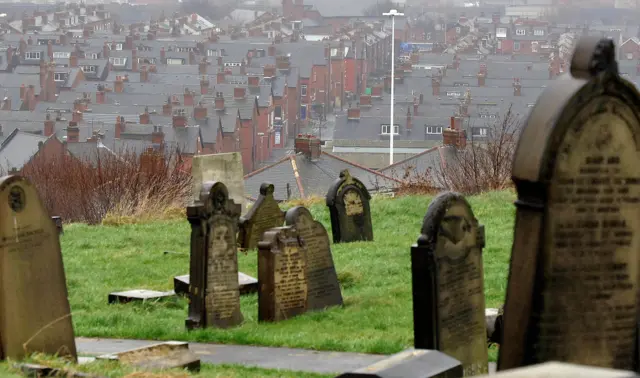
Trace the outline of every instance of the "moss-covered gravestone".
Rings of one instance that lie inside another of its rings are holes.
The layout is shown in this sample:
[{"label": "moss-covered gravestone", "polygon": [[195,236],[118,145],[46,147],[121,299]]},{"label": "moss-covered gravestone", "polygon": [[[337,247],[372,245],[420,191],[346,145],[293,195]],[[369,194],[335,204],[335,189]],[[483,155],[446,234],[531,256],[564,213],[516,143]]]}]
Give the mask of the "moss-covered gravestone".
[{"label": "moss-covered gravestone", "polygon": [[14,175],[0,178],[0,341],[2,358],[20,359],[31,353],[37,352],[67,356],[75,361],[77,356],[59,237],[58,229],[44,207],[35,188],[27,179]]},{"label": "moss-covered gravestone", "polygon": [[332,256],[328,233],[322,224],[314,219],[308,209],[302,206],[289,209],[286,213],[285,219],[288,226],[294,226],[306,248],[306,275],[308,290],[307,306],[309,310],[320,310],[324,308],[343,304],[340,286]]},{"label": "moss-covered gravestone", "polygon": [[437,349],[459,360],[464,367],[464,377],[488,373],[488,361],[483,282],[483,272],[482,249],[484,245],[484,229],[475,218],[471,208],[463,196],[457,193],[445,192],[436,197],[429,206],[423,222],[421,234],[416,244],[411,249],[414,318],[414,344],[416,349]]},{"label": "moss-covered gravestone", "polygon": [[640,187],[640,95],[634,85],[620,76],[613,41],[584,37],[578,42],[571,62],[570,73],[554,81],[539,98],[522,130],[513,165],[513,178],[517,191],[515,230],[504,312],[503,337],[500,347],[498,371],[550,361],[558,361],[625,370],[638,369],[638,342],[640,250]]},{"label": "moss-covered gravestone", "polygon": [[284,223],[284,212],[280,209],[278,204],[274,198],[274,185],[269,183],[263,183],[260,188],[260,193],[256,201],[244,217],[240,218],[239,240],[241,248],[251,250],[256,248],[265,231],[275,227],[281,227]]},{"label": "moss-covered gravestone", "polygon": [[186,325],[188,329],[208,327],[228,328],[242,323],[243,317],[240,310],[236,235],[238,222],[240,215],[240,205],[231,200],[226,186],[220,182],[207,182],[202,185],[200,199],[195,205],[187,207],[187,216],[192,228],[190,257],[189,310]]},{"label": "moss-covered gravestone", "polygon": [[328,192],[326,198],[326,203],[330,210],[330,214],[333,238],[334,243],[362,241],[373,241],[373,232],[369,202],[371,198],[369,193],[364,184],[359,180],[351,176],[348,170],[344,169],[340,174],[339,178],[333,183]]}]

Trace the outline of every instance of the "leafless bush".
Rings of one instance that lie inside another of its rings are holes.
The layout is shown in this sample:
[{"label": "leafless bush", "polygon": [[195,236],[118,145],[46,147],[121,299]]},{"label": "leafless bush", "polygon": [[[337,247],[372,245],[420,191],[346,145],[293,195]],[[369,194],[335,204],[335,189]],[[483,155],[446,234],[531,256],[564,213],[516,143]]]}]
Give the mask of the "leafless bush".
[{"label": "leafless bush", "polygon": [[487,136],[482,141],[471,139],[465,148],[459,149],[443,162],[443,166],[432,175],[436,186],[466,194],[476,194],[481,192],[504,189],[511,186],[511,176],[513,159],[521,123],[519,117],[510,109],[494,123],[488,125]]},{"label": "leafless bush", "polygon": [[44,158],[34,158],[20,173],[29,179],[36,187],[44,203],[50,214],[61,216],[65,221],[84,222],[90,224],[100,223],[108,214],[114,217],[151,218],[164,216],[168,209],[176,207],[183,207],[190,192],[191,179],[190,173],[182,169],[180,156],[173,152],[167,155],[141,155],[125,151],[116,155],[109,153],[96,155],[92,161],[76,159],[67,155],[51,156]]},{"label": "leafless bush", "polygon": [[[411,195],[432,194],[437,192],[438,188],[434,185],[432,169],[420,171],[414,165],[408,165],[403,168],[401,176],[401,182],[396,185],[395,192],[399,195]],[[397,177],[393,169],[392,170],[392,177]]]}]

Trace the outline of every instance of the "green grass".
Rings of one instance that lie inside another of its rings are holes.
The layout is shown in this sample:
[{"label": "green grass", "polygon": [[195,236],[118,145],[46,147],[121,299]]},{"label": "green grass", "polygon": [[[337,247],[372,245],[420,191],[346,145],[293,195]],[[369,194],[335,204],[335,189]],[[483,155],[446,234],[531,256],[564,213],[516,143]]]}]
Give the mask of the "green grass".
[{"label": "green grass", "polygon": [[[333,245],[332,249],[338,275],[342,283],[345,307],[307,314],[274,324],[257,324],[257,295],[243,296],[240,304],[246,321],[240,326],[229,330],[211,329],[187,332],[183,326],[187,311],[187,300],[182,298],[135,304],[107,305],[107,297],[110,292],[132,289],[172,290],[172,276],[188,274],[190,229],[187,220],[119,226],[89,226],[77,224],[65,226],[65,235],[61,238],[74,324],[77,336],[189,341],[295,347],[322,350],[391,354],[412,346],[412,310],[409,248],[417,238],[430,197],[412,196],[389,199],[375,198],[371,204],[375,241]],[[469,198],[476,216],[485,227],[487,246],[484,251],[486,307],[497,307],[502,303],[506,288],[509,258],[512,240],[515,195],[511,192],[495,192]],[[255,251],[239,256],[239,270],[255,277],[257,270],[257,256]],[[324,204],[311,206],[312,213],[330,230],[328,211]],[[183,254],[163,254],[164,250]]]},{"label": "green grass", "polygon": [[[72,365],[63,360],[41,355],[37,355],[22,362],[31,363],[56,368],[61,368],[68,372],[83,372],[108,377],[125,377],[130,374],[148,372],[139,378],[179,378],[188,377],[211,378],[260,378],[264,377],[271,378],[333,378],[335,374],[329,375],[270,369],[264,369],[234,365],[216,365],[202,364],[200,373],[190,373],[185,370],[175,369],[162,371],[150,372],[125,366],[113,361],[98,361],[81,365]],[[0,363],[0,378],[15,378],[24,376],[17,363],[12,362]]]}]

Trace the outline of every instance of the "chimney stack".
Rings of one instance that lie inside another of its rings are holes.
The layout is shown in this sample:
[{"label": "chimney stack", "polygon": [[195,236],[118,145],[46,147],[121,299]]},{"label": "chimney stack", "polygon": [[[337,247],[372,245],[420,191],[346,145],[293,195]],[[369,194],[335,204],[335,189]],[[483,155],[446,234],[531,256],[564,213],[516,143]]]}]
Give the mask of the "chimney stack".
[{"label": "chimney stack", "polygon": [[160,145],[164,144],[164,133],[162,129],[162,126],[153,126],[152,139],[152,144],[156,145]]},{"label": "chimney stack", "polygon": [[173,118],[173,127],[176,128],[182,128],[187,126],[187,120],[186,116],[182,115],[174,115]]},{"label": "chimney stack", "polygon": [[22,84],[20,88],[20,98],[23,102],[25,100],[26,90],[26,88],[24,84]]},{"label": "chimney stack", "polygon": [[360,110],[359,106],[352,108],[348,108],[347,113],[347,119],[350,120],[359,120],[360,118]]},{"label": "chimney stack", "polygon": [[139,116],[139,123],[142,124],[147,125],[145,124],[150,124],[150,116],[148,111],[148,107],[145,107],[144,113],[141,113]]},{"label": "chimney stack", "polygon": [[140,81],[141,83],[145,83],[148,82],[149,71],[148,70],[147,66],[145,65],[146,66],[142,66],[140,72]]},{"label": "chimney stack", "polygon": [[234,99],[236,100],[240,100],[245,98],[246,90],[246,88],[242,87],[235,87],[234,90]]},{"label": "chimney stack", "polygon": [[298,135],[295,139],[294,145],[294,149],[296,154],[302,154],[311,160],[318,159],[321,155],[321,141],[313,135],[307,135]]},{"label": "chimney stack", "polygon": [[194,104],[194,93],[192,92],[187,88],[186,87],[183,96],[183,104],[185,107],[188,106],[193,106]]},{"label": "chimney stack", "polygon": [[406,128],[407,130],[411,130],[412,128],[412,117],[410,109],[410,107],[407,107],[406,122]]},{"label": "chimney stack", "polygon": [[514,92],[514,96],[521,96],[521,85],[520,80],[519,78],[515,78],[513,84]]},{"label": "chimney stack", "polygon": [[70,67],[78,67],[78,57],[77,52],[74,51],[70,53],[69,64]]},{"label": "chimney stack", "polygon": [[47,73],[45,93],[46,101],[49,102],[56,102],[56,95],[57,89],[54,78],[55,74],[55,65],[52,61],[48,66]]},{"label": "chimney stack", "polygon": [[67,142],[70,143],[75,143],[79,142],[79,128],[76,121],[70,121],[67,128]]},{"label": "chimney stack", "polygon": [[166,116],[171,116],[172,114],[172,105],[171,100],[169,97],[167,101],[164,105],[163,103],[163,115]]},{"label": "chimney stack", "polygon": [[165,46],[161,47],[160,54],[161,64],[166,64],[166,52],[164,47]]},{"label": "chimney stack", "polygon": [[215,109],[219,111],[225,109],[225,100],[223,96],[218,96],[218,94],[215,98],[214,103],[215,105]]},{"label": "chimney stack", "polygon": [[99,104],[104,104],[105,102],[105,94],[104,87],[100,85],[99,84],[96,94],[96,103]]},{"label": "chimney stack", "polygon": [[198,103],[198,104],[194,109],[194,119],[198,121],[205,120],[208,116],[207,112],[207,108],[200,103]]},{"label": "chimney stack", "polygon": [[464,149],[466,146],[466,133],[462,130],[461,126],[462,118],[453,116],[451,118],[451,127],[444,129],[442,133],[443,137],[443,144],[446,146],[453,146],[459,149]]},{"label": "chimney stack", "polygon": [[103,54],[102,59],[108,59],[110,55],[110,48],[108,42],[104,42],[103,47]]},{"label": "chimney stack", "polygon": [[218,84],[224,84],[226,81],[226,73],[222,71],[217,73],[216,82]]},{"label": "chimney stack", "polygon": [[268,48],[268,56],[273,57],[276,55],[276,46],[272,44]]},{"label": "chimney stack", "polygon": [[372,106],[371,97],[370,95],[361,95],[360,98],[360,106],[363,107],[370,107]]},{"label": "chimney stack", "polygon": [[420,93],[419,98],[419,104],[422,105],[424,101],[424,97],[423,93]]},{"label": "chimney stack", "polygon": [[251,89],[252,87],[254,88],[259,86],[259,84],[260,78],[257,76],[253,76],[253,75],[248,77],[248,85]]},{"label": "chimney stack", "polygon": [[486,74],[481,72],[480,71],[477,75],[478,82],[478,86],[480,87],[484,87],[485,85],[486,78]]},{"label": "chimney stack", "polygon": [[48,56],[50,60],[53,60],[53,45],[51,40],[49,40],[47,46],[47,56]]},{"label": "chimney stack", "polygon": [[126,36],[125,37],[125,44],[124,49],[127,50],[134,50],[133,41],[133,37],[132,35],[128,35]]},{"label": "chimney stack", "polygon": [[55,133],[55,120],[52,120],[51,117],[50,113],[46,113],[46,118],[44,124],[44,135],[45,137],[49,137]]},{"label": "chimney stack", "polygon": [[134,72],[138,72],[138,68],[139,64],[137,54],[137,49],[134,49],[132,50],[131,51],[132,58],[131,63],[131,71]]},{"label": "chimney stack", "polygon": [[114,85],[114,92],[118,93],[122,93],[124,90],[124,79],[122,76],[118,75],[116,78]]},{"label": "chimney stack", "polygon": [[274,66],[269,65],[265,66],[263,70],[263,74],[265,78],[270,78],[275,77],[276,71],[276,67]]},{"label": "chimney stack", "polygon": [[209,80],[207,76],[203,76],[201,79],[200,83],[201,95],[203,95],[208,94],[209,88],[209,84],[210,84]]},{"label": "chimney stack", "polygon": [[83,114],[81,111],[77,110],[74,110],[72,114],[72,122],[76,123],[77,124],[82,122],[83,120]]},{"label": "chimney stack", "polygon": [[207,75],[208,63],[205,57],[200,61],[199,66],[199,74],[202,75]]},{"label": "chimney stack", "polygon": [[115,131],[115,137],[116,139],[120,139],[121,137],[121,133],[124,131],[125,123],[124,117],[120,116],[116,116]]},{"label": "chimney stack", "polygon": [[[440,96],[440,83],[439,79],[436,78],[432,78],[431,83],[432,81],[432,95],[435,96]],[[422,97],[422,94],[421,95]]]}]

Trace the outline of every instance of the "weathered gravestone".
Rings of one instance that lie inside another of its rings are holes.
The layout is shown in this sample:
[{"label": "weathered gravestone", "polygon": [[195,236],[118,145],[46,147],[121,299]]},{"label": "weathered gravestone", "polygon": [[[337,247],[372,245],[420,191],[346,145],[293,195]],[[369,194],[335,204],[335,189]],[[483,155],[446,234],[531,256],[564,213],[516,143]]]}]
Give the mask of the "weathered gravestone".
[{"label": "weathered gravestone", "polygon": [[240,214],[240,206],[230,199],[226,186],[220,182],[206,182],[202,187],[200,201],[193,206],[187,207],[187,216],[192,228],[191,237],[189,311],[186,327],[190,329],[204,327],[214,327],[225,328],[240,324],[244,320],[240,308],[238,278],[237,247],[236,243],[237,227]]},{"label": "weathered gravestone", "polygon": [[361,181],[351,176],[348,170],[344,169],[340,174],[339,178],[333,183],[328,192],[326,198],[326,203],[330,210],[330,214],[333,238],[334,243],[360,241],[373,241],[373,232],[369,202],[371,197],[367,189]]},{"label": "weathered gravestone", "polygon": [[488,373],[488,361],[483,274],[482,248],[484,247],[484,227],[478,224],[470,206],[461,194],[450,192],[446,192],[437,196],[429,206],[423,222],[421,233],[416,245],[411,248],[414,322],[414,346],[418,349],[437,349],[457,359],[462,363],[465,377]]},{"label": "weathered gravestone", "polygon": [[340,286],[332,256],[328,233],[322,224],[314,219],[308,209],[302,206],[289,209],[286,213],[286,225],[295,227],[306,248],[306,276],[308,289],[307,306],[308,310],[317,310],[332,306],[342,305],[343,301]]},{"label": "weathered gravestone", "polygon": [[308,287],[305,275],[306,250],[302,241],[294,227],[289,226],[275,228],[266,232],[258,246],[258,271],[259,291],[258,296],[259,308],[258,321],[281,321],[301,314],[307,311],[307,297]]},{"label": "weathered gravestone", "polygon": [[557,362],[547,362],[541,364],[501,371],[496,374],[479,376],[476,378],[543,378],[635,378],[640,377],[631,371],[618,370],[612,369]]},{"label": "weathered gravestone", "polygon": [[235,203],[240,205],[242,215],[246,212],[245,206],[244,171],[241,154],[237,152],[231,153],[224,153],[194,156],[192,162],[192,201],[197,202],[199,200],[202,184],[206,182],[224,182],[229,192],[229,196]]},{"label": "weathered gravestone", "polygon": [[513,165],[513,179],[518,193],[515,231],[504,312],[503,337],[499,354],[498,371],[551,360],[626,370],[637,369],[638,282],[640,250],[640,213],[640,96],[633,84],[619,77],[613,41],[583,38],[578,43],[571,62],[571,74],[553,82],[539,98],[522,132]]},{"label": "weathered gravestone", "polygon": [[264,232],[275,227],[281,227],[284,223],[284,213],[280,208],[273,195],[274,191],[274,185],[269,183],[263,183],[260,188],[260,193],[255,203],[249,210],[246,215],[240,218],[239,240],[241,248],[249,250],[255,249]]},{"label": "weathered gravestone", "polygon": [[35,352],[68,356],[75,361],[77,356],[59,237],[57,228],[45,209],[34,186],[26,179],[19,176],[4,176],[0,181],[0,301],[1,316],[0,329],[1,354],[3,358],[21,359],[27,354]]},{"label": "weathered gravestone", "polygon": [[337,378],[458,378],[462,377],[463,371],[461,363],[455,359],[441,352],[433,350],[421,350],[407,350],[396,354],[369,366],[350,372],[339,375]]}]

